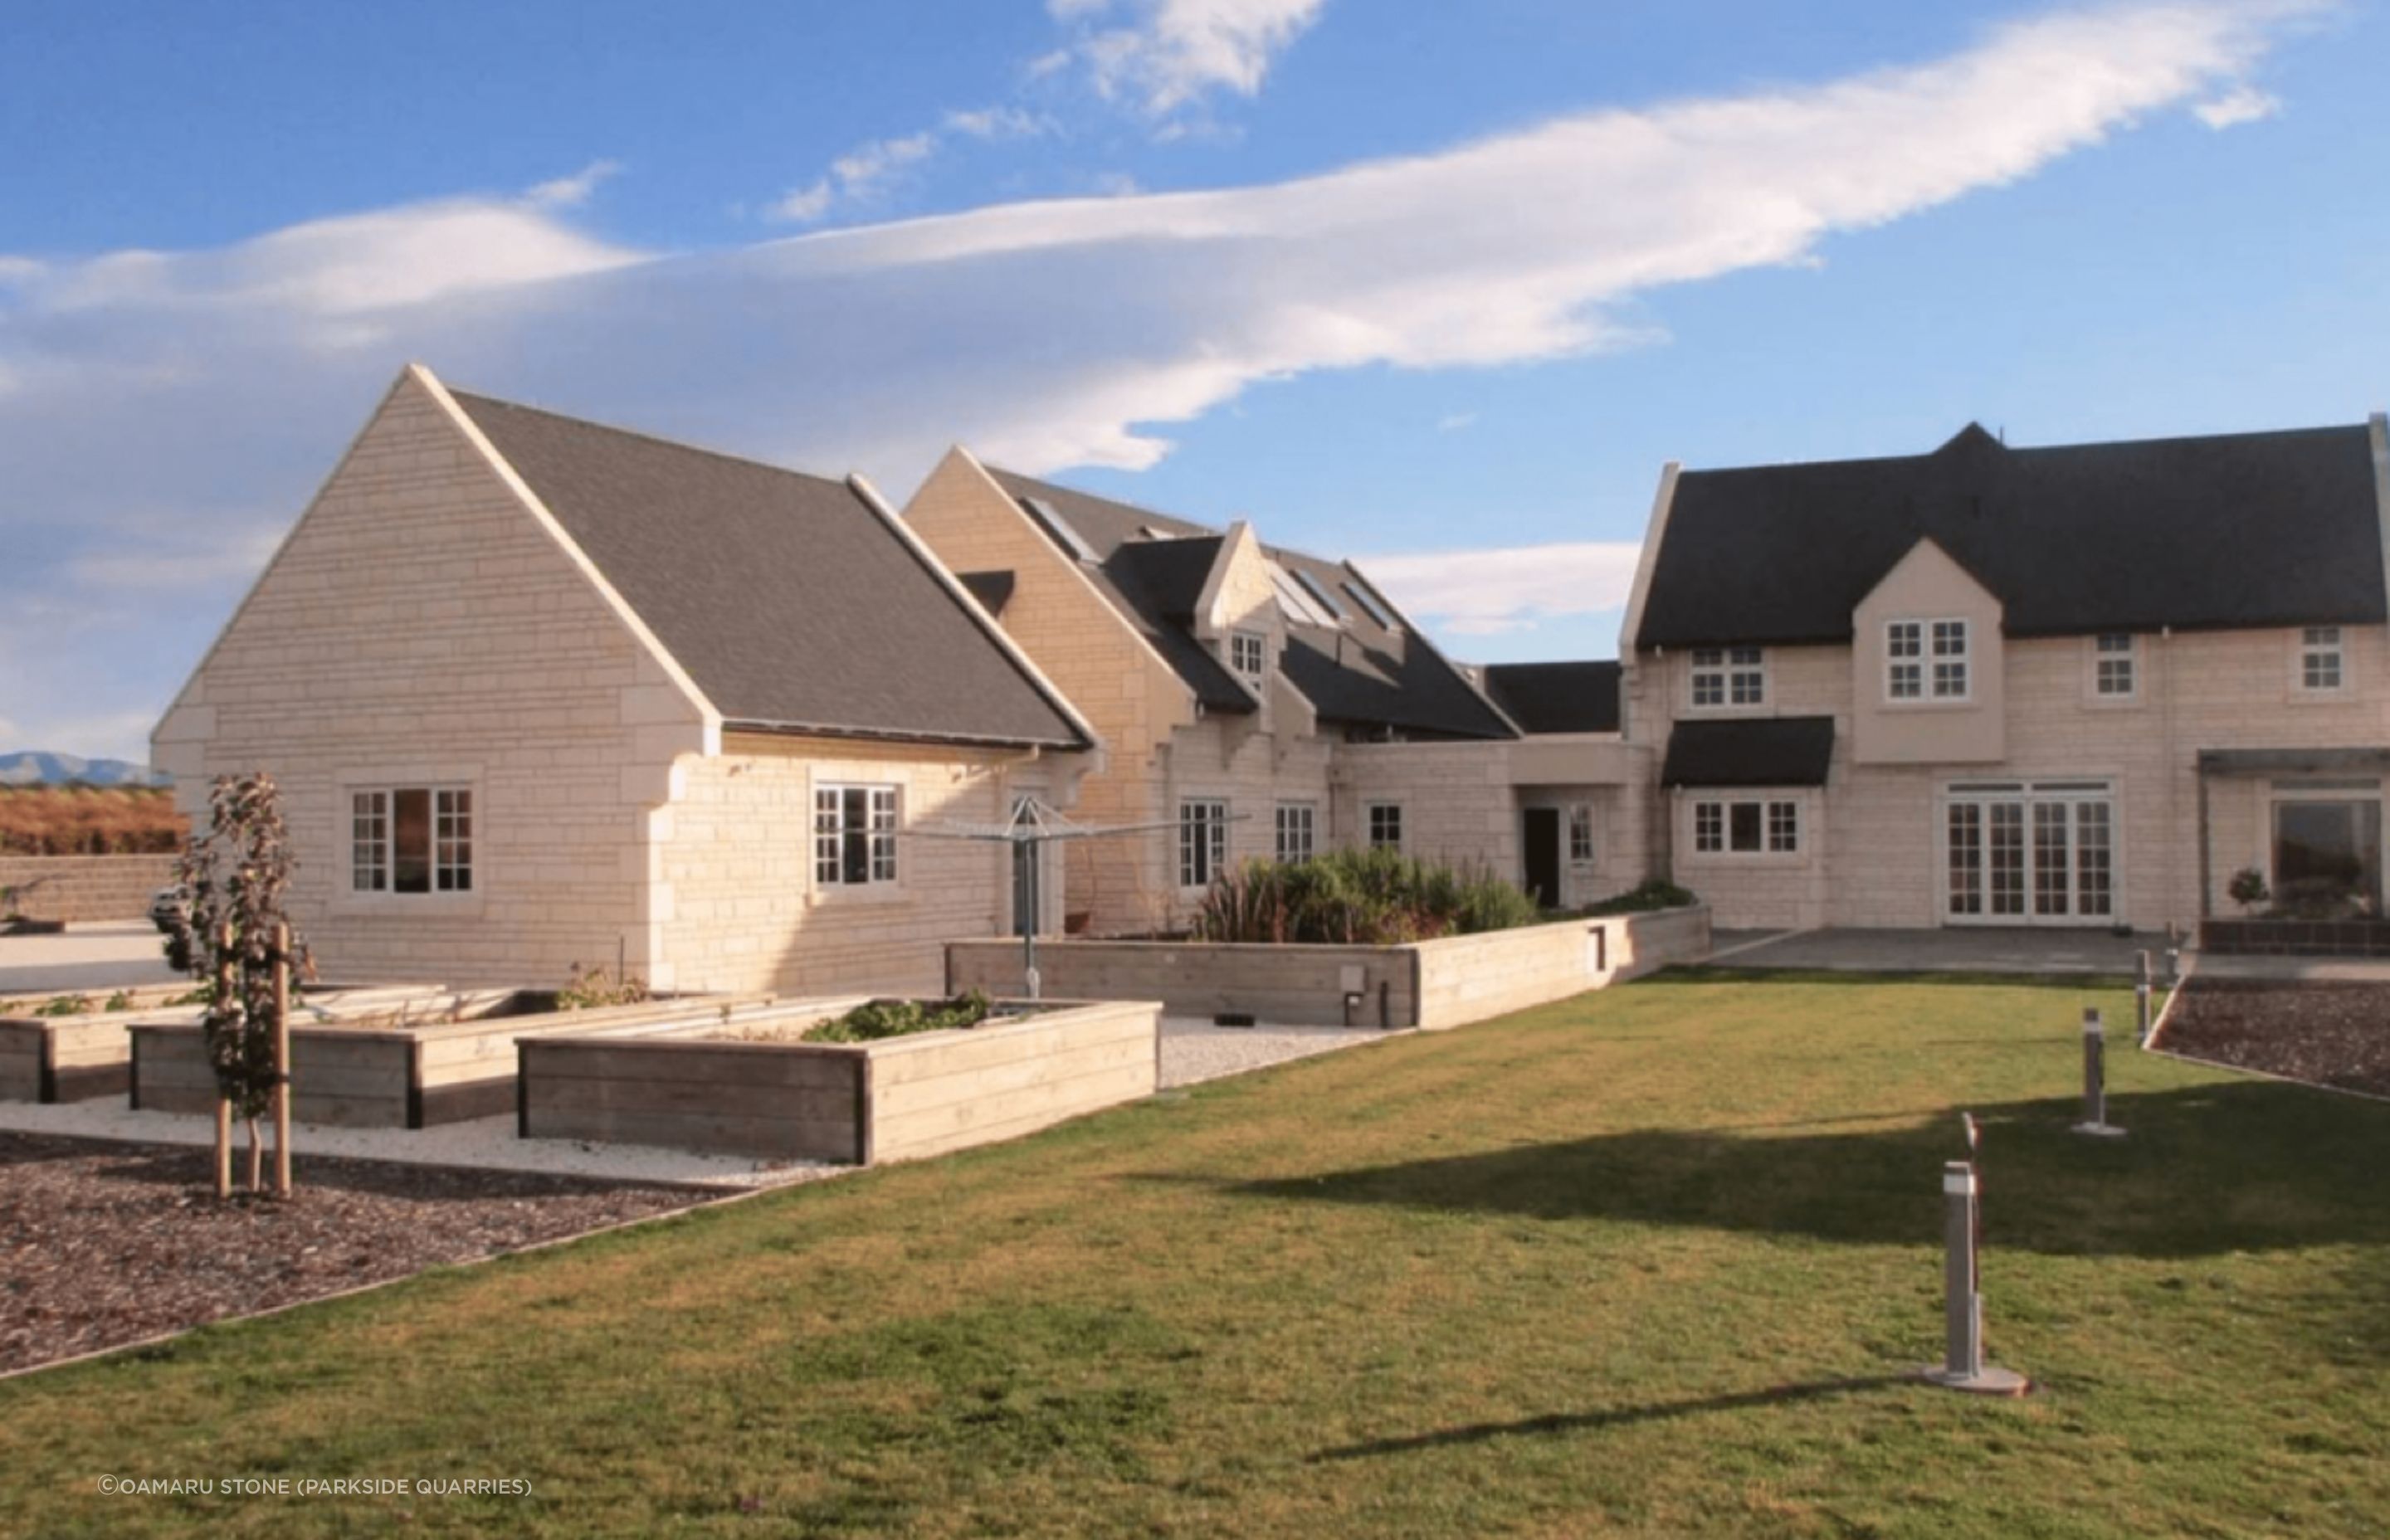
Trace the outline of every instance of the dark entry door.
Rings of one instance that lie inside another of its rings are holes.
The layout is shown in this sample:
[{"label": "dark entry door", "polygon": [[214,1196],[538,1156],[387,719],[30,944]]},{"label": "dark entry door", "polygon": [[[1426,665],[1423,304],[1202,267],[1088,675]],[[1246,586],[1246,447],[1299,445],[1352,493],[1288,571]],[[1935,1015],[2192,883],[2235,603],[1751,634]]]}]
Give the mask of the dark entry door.
[{"label": "dark entry door", "polygon": [[1524,810],[1524,870],[1526,890],[1542,907],[1556,908],[1561,905],[1560,811],[1553,808],[1529,808]]}]

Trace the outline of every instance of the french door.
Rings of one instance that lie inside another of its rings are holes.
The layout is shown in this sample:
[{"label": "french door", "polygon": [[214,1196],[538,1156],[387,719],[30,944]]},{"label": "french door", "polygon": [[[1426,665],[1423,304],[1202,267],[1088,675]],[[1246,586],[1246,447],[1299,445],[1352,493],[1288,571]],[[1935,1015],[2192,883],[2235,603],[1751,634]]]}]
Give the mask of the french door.
[{"label": "french door", "polygon": [[2114,918],[2117,869],[2114,788],[2106,781],[1960,783],[1947,789],[1943,810],[1944,918],[1948,924],[2033,925],[2107,924]]}]

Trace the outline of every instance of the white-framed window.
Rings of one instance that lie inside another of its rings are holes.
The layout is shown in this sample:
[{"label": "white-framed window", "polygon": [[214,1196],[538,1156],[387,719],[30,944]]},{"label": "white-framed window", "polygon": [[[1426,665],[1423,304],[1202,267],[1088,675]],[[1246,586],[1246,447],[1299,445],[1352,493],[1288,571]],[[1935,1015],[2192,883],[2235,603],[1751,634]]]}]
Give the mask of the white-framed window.
[{"label": "white-framed window", "polygon": [[1697,801],[1693,805],[1694,851],[1698,853],[1797,854],[1801,849],[1801,807],[1797,799],[1721,798]]},{"label": "white-framed window", "polygon": [[1247,631],[1235,631],[1230,635],[1230,661],[1234,672],[1250,683],[1258,686],[1266,679],[1267,673],[1267,645],[1265,634]]},{"label": "white-framed window", "polygon": [[1569,860],[1573,862],[1588,863],[1596,859],[1592,809],[1589,804],[1578,803],[1568,807],[1567,817]]},{"label": "white-framed window", "polygon": [[2094,639],[2093,661],[2094,674],[2093,684],[2095,698],[2110,701],[2128,700],[2137,697],[2139,678],[2137,637],[2128,633],[2099,634]]},{"label": "white-framed window", "polygon": [[2297,663],[2297,681],[2300,690],[2314,693],[2334,693],[2344,688],[2346,673],[2343,629],[2338,626],[2309,626],[2302,629]]},{"label": "white-framed window", "polygon": [[1295,864],[1312,860],[1316,848],[1316,808],[1308,802],[1279,802],[1275,811],[1275,856],[1282,864]]},{"label": "white-framed window", "polygon": [[1401,804],[1391,802],[1371,802],[1365,806],[1365,823],[1368,844],[1371,849],[1386,848],[1399,851],[1403,845],[1403,808]]},{"label": "white-framed window", "polygon": [[1765,650],[1754,646],[1693,649],[1690,676],[1691,703],[1695,708],[1749,707],[1765,705],[1767,695]]},{"label": "white-framed window", "polygon": [[1888,701],[1964,701],[1972,697],[1970,623],[1962,619],[1934,620],[1897,620],[1887,622],[1885,636],[1885,694]]},{"label": "white-framed window", "polygon": [[893,883],[897,879],[898,789],[893,785],[817,784],[815,789],[814,852],[816,882],[825,887],[864,887]]},{"label": "white-framed window", "polygon": [[361,788],[351,790],[352,846],[352,888],[353,892],[417,894],[469,893],[474,890],[474,794],[469,787]]},{"label": "white-framed window", "polygon": [[1206,888],[1227,872],[1228,803],[1219,799],[1189,799],[1181,801],[1179,822],[1180,883],[1183,888]]}]

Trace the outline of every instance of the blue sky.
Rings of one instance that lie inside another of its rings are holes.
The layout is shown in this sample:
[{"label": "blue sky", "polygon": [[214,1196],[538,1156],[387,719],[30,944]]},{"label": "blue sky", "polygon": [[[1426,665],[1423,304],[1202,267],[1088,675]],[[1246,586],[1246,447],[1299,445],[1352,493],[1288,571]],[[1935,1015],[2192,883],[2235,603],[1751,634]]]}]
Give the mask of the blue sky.
[{"label": "blue sky", "polygon": [[0,746],[139,756],[148,727],[401,363],[418,357],[455,383],[830,472],[860,468],[902,497],[946,443],[1196,518],[1254,517],[1271,539],[1358,557],[1458,655],[1488,659],[1608,655],[1633,551],[1663,461],[1712,465],[1928,449],[1972,417],[2030,443],[2352,421],[2390,400],[2390,201],[2380,195],[2390,31],[2376,5],[2219,0],[2074,6],[1361,0],[1015,0],[848,6],[49,4],[16,4],[0,65]]}]

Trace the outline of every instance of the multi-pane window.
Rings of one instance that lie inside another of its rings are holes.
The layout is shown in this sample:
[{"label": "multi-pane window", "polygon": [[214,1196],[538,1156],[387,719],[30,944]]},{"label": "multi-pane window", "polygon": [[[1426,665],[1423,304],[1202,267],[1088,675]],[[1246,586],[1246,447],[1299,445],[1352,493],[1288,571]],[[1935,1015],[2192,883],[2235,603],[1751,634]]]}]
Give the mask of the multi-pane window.
[{"label": "multi-pane window", "polygon": [[2097,697],[2107,699],[2126,699],[2134,697],[2138,690],[2136,639],[2131,634],[2100,634],[2094,640],[2094,688]]},{"label": "multi-pane window", "polygon": [[1314,805],[1306,802],[1280,802],[1276,809],[1275,852],[1278,862],[1291,864],[1309,861],[1315,853],[1316,815]]},{"label": "multi-pane window", "polygon": [[1694,648],[1691,668],[1691,704],[1697,708],[1763,705],[1766,699],[1766,674],[1763,649],[1754,646],[1720,648]]},{"label": "multi-pane window", "polygon": [[865,886],[895,882],[897,876],[897,788],[884,785],[816,785],[815,791],[814,849],[816,883],[826,886]]},{"label": "multi-pane window", "polygon": [[1886,699],[1892,701],[1937,700],[1966,700],[1971,695],[1971,653],[1969,622],[1953,618],[1949,620],[1889,622],[1886,628]]},{"label": "multi-pane window", "polygon": [[1966,699],[1971,692],[1968,622],[1962,620],[1944,620],[1932,622],[1933,667],[1932,694],[1935,699]]},{"label": "multi-pane window", "polygon": [[2299,682],[2303,689],[2312,691],[2336,691],[2342,687],[2345,673],[2342,630],[2336,626],[2313,626],[2303,628],[2299,659]]},{"label": "multi-pane window", "polygon": [[1267,671],[1266,636],[1260,633],[1240,631],[1232,633],[1230,639],[1231,664],[1235,672],[1249,682],[1257,685],[1266,678]]},{"label": "multi-pane window", "polygon": [[1698,801],[1693,807],[1694,850],[1703,853],[1747,853],[1794,854],[1800,851],[1800,803],[1795,800]]},{"label": "multi-pane window", "polygon": [[1228,803],[1220,800],[1185,800],[1180,804],[1179,835],[1181,887],[1205,888],[1227,872]]},{"label": "multi-pane window", "polygon": [[1896,701],[1923,699],[1923,622],[1912,621],[1896,621],[1888,623],[1886,636],[1887,677],[1886,693],[1889,699]]},{"label": "multi-pane window", "polygon": [[1399,850],[1403,843],[1403,809],[1399,803],[1375,802],[1366,806],[1366,831],[1369,847]]},{"label": "multi-pane window", "polygon": [[455,787],[399,787],[352,791],[352,891],[412,894],[470,892],[474,886],[473,793],[469,789]]},{"label": "multi-pane window", "polygon": [[1572,862],[1592,862],[1596,857],[1592,809],[1588,804],[1573,804],[1568,811],[1568,839],[1569,857]]}]

